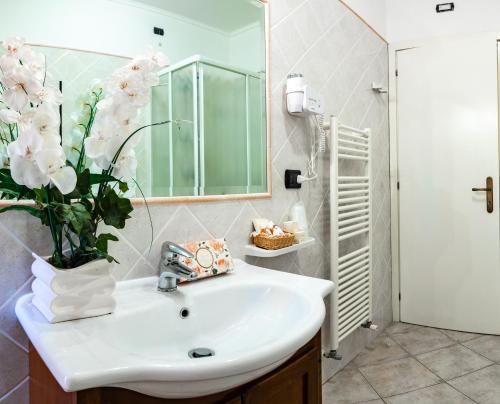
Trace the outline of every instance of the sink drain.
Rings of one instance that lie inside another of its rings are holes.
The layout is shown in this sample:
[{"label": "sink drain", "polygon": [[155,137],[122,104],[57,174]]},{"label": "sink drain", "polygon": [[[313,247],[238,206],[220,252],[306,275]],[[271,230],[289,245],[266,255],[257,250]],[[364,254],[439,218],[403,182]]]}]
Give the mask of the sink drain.
[{"label": "sink drain", "polygon": [[190,358],[199,358],[210,357],[215,355],[214,351],[208,348],[196,348],[189,351],[188,354]]}]

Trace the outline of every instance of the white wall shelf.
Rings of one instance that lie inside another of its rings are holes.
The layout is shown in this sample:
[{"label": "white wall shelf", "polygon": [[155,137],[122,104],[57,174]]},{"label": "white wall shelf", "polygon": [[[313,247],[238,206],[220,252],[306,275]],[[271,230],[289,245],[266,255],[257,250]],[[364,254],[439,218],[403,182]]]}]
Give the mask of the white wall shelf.
[{"label": "white wall shelf", "polygon": [[316,239],[309,237],[303,242],[298,244],[294,244],[291,246],[275,250],[269,250],[258,247],[254,245],[245,245],[245,254],[248,256],[252,256],[266,258],[271,258],[279,256],[299,250],[305,248],[314,244]]}]

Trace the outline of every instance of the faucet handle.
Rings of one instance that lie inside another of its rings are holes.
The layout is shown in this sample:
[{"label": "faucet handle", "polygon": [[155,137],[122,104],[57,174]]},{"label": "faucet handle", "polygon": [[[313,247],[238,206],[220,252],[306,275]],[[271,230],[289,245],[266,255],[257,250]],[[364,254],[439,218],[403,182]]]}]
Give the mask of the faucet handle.
[{"label": "faucet handle", "polygon": [[194,256],[192,253],[177,244],[170,241],[167,241],[162,244],[162,256],[164,252],[168,252],[179,255],[189,258],[193,258]]}]

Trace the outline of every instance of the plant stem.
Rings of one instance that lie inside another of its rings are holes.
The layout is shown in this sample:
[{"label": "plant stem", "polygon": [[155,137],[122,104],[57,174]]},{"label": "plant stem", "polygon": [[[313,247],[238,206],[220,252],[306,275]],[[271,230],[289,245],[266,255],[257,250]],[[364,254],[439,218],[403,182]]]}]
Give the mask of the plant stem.
[{"label": "plant stem", "polygon": [[47,211],[49,223],[49,227],[51,232],[54,248],[53,257],[52,255],[53,260],[53,264],[58,267],[62,267],[62,242],[60,243],[59,241],[57,225],[54,220],[52,209],[50,205],[51,200],[50,197],[50,190],[47,185],[44,189],[47,206]]}]

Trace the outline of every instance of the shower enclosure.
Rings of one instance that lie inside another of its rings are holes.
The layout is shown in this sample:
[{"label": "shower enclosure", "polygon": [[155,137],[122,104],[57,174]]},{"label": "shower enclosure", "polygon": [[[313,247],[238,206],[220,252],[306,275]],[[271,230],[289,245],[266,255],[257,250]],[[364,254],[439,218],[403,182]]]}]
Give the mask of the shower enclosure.
[{"label": "shower enclosure", "polygon": [[151,196],[187,196],[259,193],[267,191],[266,152],[265,78],[263,74],[232,67],[195,55],[160,72],[160,84],[153,89],[151,113],[153,122],[170,121],[168,124],[151,128]]}]

